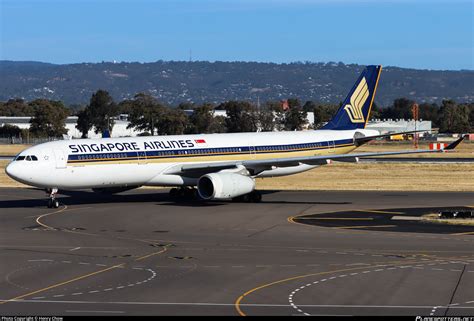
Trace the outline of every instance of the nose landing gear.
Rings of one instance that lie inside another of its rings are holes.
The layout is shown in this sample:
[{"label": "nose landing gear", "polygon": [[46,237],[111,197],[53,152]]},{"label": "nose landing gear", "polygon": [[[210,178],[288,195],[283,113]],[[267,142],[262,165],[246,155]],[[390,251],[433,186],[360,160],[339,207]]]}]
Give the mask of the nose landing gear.
[{"label": "nose landing gear", "polygon": [[59,202],[56,198],[56,194],[57,194],[58,190],[57,188],[53,188],[51,189],[47,189],[46,191],[49,195],[48,205],[47,203],[48,208],[58,208],[59,206]]}]

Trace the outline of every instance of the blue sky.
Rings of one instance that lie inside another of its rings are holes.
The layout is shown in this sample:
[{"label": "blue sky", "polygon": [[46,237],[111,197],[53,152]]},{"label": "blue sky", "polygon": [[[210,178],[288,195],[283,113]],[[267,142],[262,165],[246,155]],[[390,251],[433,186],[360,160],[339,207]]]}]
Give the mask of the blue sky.
[{"label": "blue sky", "polygon": [[101,0],[1,0],[1,19],[0,60],[28,60],[61,63],[113,61],[128,61],[151,62],[158,60],[189,60],[191,50],[192,60],[274,62],[311,61],[316,62],[341,61],[345,63],[376,64],[424,69],[474,69],[474,0],[389,0],[204,0],[200,1],[182,0]]}]

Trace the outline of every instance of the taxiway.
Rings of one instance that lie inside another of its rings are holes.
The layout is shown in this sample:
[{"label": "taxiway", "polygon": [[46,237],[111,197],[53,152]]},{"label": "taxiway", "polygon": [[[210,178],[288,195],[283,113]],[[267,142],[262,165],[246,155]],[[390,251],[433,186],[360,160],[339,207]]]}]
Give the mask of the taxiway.
[{"label": "taxiway", "polygon": [[[468,206],[474,206],[474,193],[390,192],[315,192],[304,191],[266,192],[261,203],[199,202],[175,203],[169,200],[166,190],[141,189],[118,195],[108,196],[86,192],[73,192],[60,196],[61,207],[57,209],[47,209],[44,191],[31,189],[1,188],[0,196],[0,315],[416,315],[433,316],[474,315],[474,227],[442,228],[414,220],[409,222],[399,218],[416,216],[413,209]],[[306,224],[305,219],[318,224]]]}]

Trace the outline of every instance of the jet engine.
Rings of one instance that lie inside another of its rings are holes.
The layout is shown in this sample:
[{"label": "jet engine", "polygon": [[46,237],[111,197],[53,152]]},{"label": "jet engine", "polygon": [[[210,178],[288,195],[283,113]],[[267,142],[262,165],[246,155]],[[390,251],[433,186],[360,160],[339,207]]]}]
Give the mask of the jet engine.
[{"label": "jet engine", "polygon": [[199,178],[197,185],[198,192],[200,197],[205,200],[210,200],[215,199],[220,200],[233,198],[252,192],[255,188],[255,181],[250,177],[235,173],[219,172],[221,173],[213,173],[204,175]]}]

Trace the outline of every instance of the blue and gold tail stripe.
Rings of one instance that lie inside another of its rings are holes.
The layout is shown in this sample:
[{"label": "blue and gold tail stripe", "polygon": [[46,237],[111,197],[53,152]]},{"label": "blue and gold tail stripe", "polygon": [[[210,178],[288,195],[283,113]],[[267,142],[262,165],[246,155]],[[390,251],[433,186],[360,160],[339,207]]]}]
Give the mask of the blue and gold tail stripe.
[{"label": "blue and gold tail stripe", "polygon": [[309,151],[314,150],[323,150],[350,146],[354,146],[352,138],[338,141],[304,143],[298,144],[276,145],[269,145],[249,147],[250,146],[232,147],[200,148],[172,150],[121,152],[81,154],[72,154],[68,156],[68,164],[76,164],[80,163],[122,161],[160,159],[171,159],[178,158],[222,156],[233,155],[268,154]]}]

